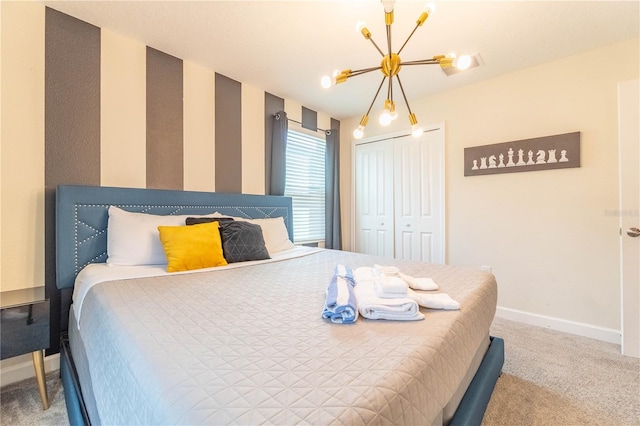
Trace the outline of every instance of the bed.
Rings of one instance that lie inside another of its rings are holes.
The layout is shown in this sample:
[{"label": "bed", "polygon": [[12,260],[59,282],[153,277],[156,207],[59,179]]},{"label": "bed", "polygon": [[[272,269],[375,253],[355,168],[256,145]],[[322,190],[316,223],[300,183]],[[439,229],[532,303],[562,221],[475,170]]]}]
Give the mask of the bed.
[{"label": "bed", "polygon": [[[88,186],[58,186],[56,193],[56,284],[60,290],[73,288],[73,303],[68,313],[68,330],[63,331],[61,346],[61,372],[70,423],[76,424],[480,424],[504,360],[503,340],[488,335],[496,307],[497,287],[493,275],[471,269],[381,258],[342,251],[297,247],[269,251],[270,259],[237,262],[222,266],[168,274],[166,265],[127,266],[107,264],[107,240],[114,248],[115,225],[108,235],[109,212],[119,210],[155,215],[178,216],[215,215],[281,223],[287,240],[293,240],[291,199],[285,197]],[[359,267],[381,264],[398,267],[408,275],[432,277],[442,290],[460,303],[460,311],[422,310],[424,321],[379,321],[360,318],[353,324],[334,324],[321,317],[327,284],[337,264]]]}]

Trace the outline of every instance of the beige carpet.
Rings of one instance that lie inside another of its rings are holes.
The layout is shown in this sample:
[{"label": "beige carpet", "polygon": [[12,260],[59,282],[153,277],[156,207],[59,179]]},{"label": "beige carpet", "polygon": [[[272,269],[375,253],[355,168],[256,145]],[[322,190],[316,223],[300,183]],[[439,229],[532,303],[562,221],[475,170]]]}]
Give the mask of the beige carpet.
[{"label": "beige carpet", "polygon": [[[484,426],[504,425],[515,426],[536,425],[570,426],[577,425],[640,425],[640,360],[621,356],[619,346],[496,318],[492,327],[492,334],[505,340],[505,364],[483,421]],[[46,375],[51,405],[50,410],[42,411],[34,379],[2,387],[0,394],[0,425],[63,425],[68,424],[60,381],[56,372]]]},{"label": "beige carpet", "polygon": [[640,425],[640,360],[622,356],[619,346],[590,339],[495,318],[491,333],[505,339],[505,363],[483,421],[485,425]]}]

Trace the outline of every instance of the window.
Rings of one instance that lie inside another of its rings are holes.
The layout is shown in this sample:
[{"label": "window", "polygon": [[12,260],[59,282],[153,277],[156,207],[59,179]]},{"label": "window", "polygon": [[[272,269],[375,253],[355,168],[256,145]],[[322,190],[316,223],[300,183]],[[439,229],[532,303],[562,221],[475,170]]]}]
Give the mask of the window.
[{"label": "window", "polygon": [[301,132],[289,130],[288,134],[286,156],[286,167],[285,196],[292,196],[293,212],[293,226],[295,238],[295,243],[304,243],[324,241],[325,237],[325,161],[326,143],[324,139]]}]

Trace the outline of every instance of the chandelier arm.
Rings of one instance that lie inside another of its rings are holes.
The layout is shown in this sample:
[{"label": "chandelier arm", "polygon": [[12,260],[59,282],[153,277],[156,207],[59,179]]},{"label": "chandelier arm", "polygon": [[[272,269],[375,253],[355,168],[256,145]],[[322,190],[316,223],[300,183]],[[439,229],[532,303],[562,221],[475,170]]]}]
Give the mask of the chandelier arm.
[{"label": "chandelier arm", "polygon": [[392,86],[393,76],[390,76],[389,78],[389,82],[387,92],[387,99],[392,100],[393,100],[392,95]]},{"label": "chandelier arm", "polygon": [[439,61],[434,59],[422,59],[424,60],[419,60],[404,62],[402,64],[403,66],[412,65],[435,65],[439,64]]},{"label": "chandelier arm", "polygon": [[367,38],[368,39],[378,51],[383,58],[386,55],[383,52],[375,42],[371,36]]},{"label": "chandelier arm", "polygon": [[391,24],[387,24],[386,27],[387,44],[388,52],[389,57],[390,57],[392,53],[391,42]]},{"label": "chandelier arm", "polygon": [[414,28],[413,30],[403,44],[397,53],[399,55],[408,42],[411,38],[420,25],[421,24],[417,24]]},{"label": "chandelier arm", "polygon": [[364,74],[374,71],[379,70],[383,67],[379,66],[378,67],[374,67],[363,69],[353,71],[349,74],[347,78],[353,77]]},{"label": "chandelier arm", "polygon": [[404,90],[400,79],[398,74],[396,77],[400,88],[406,105],[410,115],[412,114],[411,108],[410,107]]},{"label": "chandelier arm", "polygon": [[376,100],[385,81],[387,77],[388,76],[384,76],[380,84],[372,101],[367,111],[366,116],[368,116]]}]

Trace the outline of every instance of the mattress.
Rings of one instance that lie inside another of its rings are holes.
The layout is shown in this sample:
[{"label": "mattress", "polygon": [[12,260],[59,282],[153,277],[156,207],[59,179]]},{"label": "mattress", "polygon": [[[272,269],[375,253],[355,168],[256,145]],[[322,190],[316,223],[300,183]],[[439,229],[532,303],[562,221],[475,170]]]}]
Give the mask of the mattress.
[{"label": "mattress", "polygon": [[[123,279],[95,284],[85,295],[78,327],[70,333],[72,355],[82,364],[78,371],[94,424],[430,424],[441,419],[445,408],[460,392],[481,355],[496,308],[497,288],[493,275],[470,269],[393,260],[342,251],[320,250],[292,259],[196,273]],[[396,265],[407,275],[432,277],[443,291],[462,304],[460,311],[440,311],[421,309],[426,319],[413,322],[374,321],[361,318],[353,325],[333,324],[321,318],[326,288],[337,263],[357,267],[377,264]]]}]

